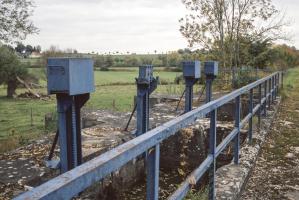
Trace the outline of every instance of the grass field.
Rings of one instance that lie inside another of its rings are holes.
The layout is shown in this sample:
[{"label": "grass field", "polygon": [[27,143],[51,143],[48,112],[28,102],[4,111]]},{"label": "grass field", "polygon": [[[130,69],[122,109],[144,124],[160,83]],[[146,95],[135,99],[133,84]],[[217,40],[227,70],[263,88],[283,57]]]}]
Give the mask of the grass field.
[{"label": "grass field", "polygon": [[[6,88],[2,85],[0,88],[0,151],[13,149],[19,145],[25,144],[29,139],[33,139],[48,132],[44,127],[44,118],[46,113],[51,113],[56,112],[56,103],[55,96],[52,96],[50,100],[45,101],[43,100],[21,99],[8,99],[5,97],[6,93]],[[138,75],[137,71],[135,72],[131,72],[107,71],[109,72],[95,71],[95,77],[96,91],[92,94],[90,99],[87,103],[86,107],[96,109],[114,109],[118,111],[131,111],[133,104],[133,99],[136,94],[136,90],[135,79]],[[170,84],[171,85],[160,85],[155,93],[165,93],[167,94],[174,93],[178,94],[182,92],[184,87]],[[36,90],[37,92],[46,94],[46,82],[44,69],[35,69],[31,68],[30,72],[40,77],[40,85],[44,87]],[[157,72],[154,76],[160,76],[161,79],[168,82],[173,82],[174,78],[180,73],[170,72]],[[16,94],[20,94],[26,91],[25,89],[18,89]]]},{"label": "grass field", "polygon": [[[138,68],[132,68],[132,71],[95,71],[95,85],[98,86],[110,85],[135,84],[135,78],[138,77]],[[162,83],[171,83],[174,81],[175,77],[180,75],[183,73],[177,72],[158,71],[154,73],[154,76],[159,76]],[[46,73],[44,68],[29,68],[29,72],[39,78],[39,84],[44,87],[46,87]]]},{"label": "grass field", "polygon": [[[96,71],[95,74],[95,83],[97,86],[100,85],[107,85],[126,84],[135,84],[135,78],[138,77],[138,72],[137,70],[135,71],[106,71],[108,72],[102,71]],[[180,75],[182,73],[176,72],[169,72],[159,71],[154,73],[154,76],[159,76],[161,81],[161,82],[165,82],[170,83],[174,81],[175,77]]]},{"label": "grass field", "polygon": [[[1,85],[0,90],[0,151],[13,149],[17,146],[24,143],[29,139],[33,139],[47,132],[44,128],[44,117],[46,113],[51,113],[56,112],[56,101],[54,96],[49,100],[46,101],[42,100],[18,99],[8,99],[5,97],[6,93],[6,89]],[[95,71],[95,79],[96,89],[95,93],[91,94],[91,98],[87,103],[86,107],[96,109],[113,109],[119,111],[131,111],[133,106],[133,99],[136,91],[135,79],[138,75],[137,67],[135,71]],[[174,81],[175,77],[180,75],[182,73],[174,72],[157,71],[154,76],[159,76],[161,80],[164,84],[158,86],[157,90],[153,93],[168,94],[182,94],[185,86],[170,84]],[[42,88],[36,89],[39,93],[46,94],[46,78],[44,69],[38,68],[29,68],[30,73],[34,74],[39,78]],[[25,89],[17,89],[18,94],[25,92]],[[199,88],[197,85],[193,92],[198,93]],[[225,85],[221,82],[216,85]]]}]

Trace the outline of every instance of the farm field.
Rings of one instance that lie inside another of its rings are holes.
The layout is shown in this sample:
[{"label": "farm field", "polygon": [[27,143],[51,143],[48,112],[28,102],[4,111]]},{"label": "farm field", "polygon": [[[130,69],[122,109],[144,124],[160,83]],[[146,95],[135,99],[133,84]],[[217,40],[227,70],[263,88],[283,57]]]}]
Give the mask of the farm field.
[{"label": "farm field", "polygon": [[[133,68],[133,67],[129,69],[131,70],[127,70],[123,68],[112,68],[112,70],[118,69],[116,70],[118,71],[95,71],[95,85],[97,86],[110,85],[135,84],[135,78],[138,77],[138,68]],[[166,83],[172,83],[177,75],[178,76],[179,76],[183,73],[179,72],[169,72],[158,70],[154,73],[154,76],[159,76],[161,81],[165,84]],[[39,78],[39,83],[42,87],[46,87],[47,83],[46,82],[46,72],[44,68],[29,68],[29,72]],[[125,71],[120,71],[120,70],[124,70]]]},{"label": "farm field", "polygon": [[[5,97],[6,93],[6,88],[3,86],[0,87],[0,120],[1,124],[0,131],[0,152],[16,148],[18,146],[26,143],[30,140],[36,138],[41,135],[54,130],[45,130],[44,125],[44,118],[46,113],[51,113],[56,112],[56,102],[54,94],[49,100],[27,99],[8,99]],[[119,111],[129,111],[132,109],[134,96],[136,93],[135,77],[138,77],[138,72],[120,72],[111,71],[105,72],[99,71],[95,71],[95,77],[96,91],[92,94],[90,99],[86,105],[87,108],[98,109],[113,109]],[[167,85],[160,85],[154,93],[174,94],[181,94],[184,87],[183,85],[176,85],[171,84]],[[30,72],[36,75],[41,79],[39,84],[43,87],[34,90],[41,94],[46,94],[46,81],[44,69],[30,69]],[[161,80],[171,83],[179,73],[173,72],[157,72],[154,76],[160,76]],[[20,94],[26,92],[26,89],[18,89],[16,94]]]},{"label": "farm field", "polygon": [[[0,87],[0,120],[1,124],[0,131],[0,152],[6,150],[13,149],[17,146],[48,132],[52,132],[55,130],[45,130],[44,125],[44,118],[46,113],[56,113],[56,100],[53,94],[49,100],[27,99],[8,99],[5,97],[6,93],[6,88],[3,86]],[[132,68],[132,71],[95,71],[95,81],[96,89],[95,93],[92,93],[90,100],[86,103],[86,108],[97,109],[107,109],[119,111],[132,111],[134,95],[136,95],[136,91],[135,78],[138,77],[138,68]],[[181,95],[184,90],[184,85],[177,85],[173,84],[175,78],[183,73],[177,72],[168,72],[158,70],[153,74],[160,77],[161,84],[154,93],[165,94],[174,94]],[[46,74],[44,68],[30,68],[29,72],[35,75],[39,80],[39,85],[42,87],[34,90],[40,94],[46,94]],[[223,90],[223,88],[217,88],[219,87],[223,87],[224,83],[219,76],[215,82],[215,90]],[[16,94],[21,94],[27,91],[24,89],[18,89]],[[196,85],[193,93],[199,93],[200,88]]]}]

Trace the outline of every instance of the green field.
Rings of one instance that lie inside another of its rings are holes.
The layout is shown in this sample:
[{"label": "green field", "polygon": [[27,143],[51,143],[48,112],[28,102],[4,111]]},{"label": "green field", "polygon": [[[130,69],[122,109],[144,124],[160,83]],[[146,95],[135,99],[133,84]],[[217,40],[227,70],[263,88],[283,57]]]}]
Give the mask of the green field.
[{"label": "green field", "polygon": [[[134,84],[135,82],[135,78],[138,77],[138,72],[137,70],[135,71],[106,71],[108,72],[102,71],[96,71],[95,74],[95,83],[97,86],[102,85],[107,85],[126,84]],[[171,83],[174,81],[175,77],[180,75],[182,73],[176,72],[168,72],[160,71],[154,73],[154,76],[159,76],[162,83],[163,82]]]},{"label": "green field", "polygon": [[[0,152],[6,150],[14,149],[15,147],[26,143],[28,139],[33,139],[49,131],[44,129],[44,117],[46,113],[56,113],[56,105],[55,96],[52,96],[50,100],[12,99],[5,98],[6,92],[5,86],[0,86],[0,120],[1,124],[0,129]],[[91,98],[87,103],[86,107],[94,109],[111,109],[119,111],[131,111],[133,106],[133,99],[136,92],[135,78],[138,76],[138,72],[137,68],[132,68],[132,71],[95,71],[95,81],[96,89],[95,93],[91,94]],[[154,76],[159,76],[162,83],[154,93],[165,94],[174,94],[181,95],[184,89],[184,85],[176,85],[172,84],[176,76],[182,75],[178,72],[173,72],[157,71]],[[36,90],[41,94],[46,94],[46,79],[45,70],[41,68],[30,68],[29,72],[39,78],[39,84],[43,87]],[[216,87],[226,85],[220,80],[220,82],[215,85],[215,90],[219,90]],[[25,93],[26,89],[18,89],[17,94]],[[199,93],[199,88],[197,85],[194,90],[195,93]]]},{"label": "green field", "polygon": [[[6,93],[6,88],[2,85],[0,88],[0,120],[1,124],[0,129],[0,151],[9,150],[26,143],[29,139],[33,139],[50,131],[44,129],[44,117],[46,113],[51,113],[56,112],[56,103],[55,96],[52,96],[50,100],[14,99],[8,99],[5,97]],[[119,111],[131,111],[133,104],[133,99],[136,94],[136,90],[135,79],[138,75],[137,71],[135,72],[121,72],[107,71],[109,72],[95,71],[95,77],[96,91],[91,95],[91,99],[87,103],[86,107],[96,109],[113,109]],[[178,94],[182,93],[184,87],[181,85],[176,85],[170,84],[168,85],[160,85],[155,93],[163,93],[167,94],[174,93]],[[40,93],[46,94],[46,87],[45,72],[41,69],[30,69],[30,72],[40,77],[40,84],[44,88],[34,89]],[[173,82],[174,78],[180,73],[170,72],[158,72],[154,74],[167,82]],[[25,93],[26,89],[18,89],[17,94]]]},{"label": "green field", "polygon": [[[135,78],[138,77],[138,68],[132,68],[132,71],[119,71],[120,70],[118,67],[118,71],[99,71],[95,71],[95,85],[97,86],[114,85],[124,85],[135,84]],[[172,72],[158,71],[154,73],[154,76],[159,76],[162,83],[171,83],[174,81],[175,77],[180,75],[183,73],[177,72]],[[39,78],[39,84],[44,87],[46,87],[46,73],[44,68],[29,68],[29,72]],[[120,68],[124,70],[126,69]]]}]

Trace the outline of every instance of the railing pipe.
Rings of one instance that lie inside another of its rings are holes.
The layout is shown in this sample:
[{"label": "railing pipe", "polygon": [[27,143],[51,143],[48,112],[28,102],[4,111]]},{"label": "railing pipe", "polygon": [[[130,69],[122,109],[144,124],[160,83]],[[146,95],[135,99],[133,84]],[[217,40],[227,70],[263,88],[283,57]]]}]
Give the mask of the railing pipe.
[{"label": "railing pipe", "polygon": [[[95,158],[47,182],[19,196],[14,199],[55,199],[59,198],[64,199],[69,199],[93,184],[97,181],[101,180],[111,173],[117,170],[131,160],[152,148],[156,148],[156,151],[151,151],[155,156],[155,173],[157,173],[159,168],[159,150],[159,144],[165,139],[174,134],[181,129],[186,127],[197,120],[204,117],[208,113],[212,112],[211,117],[211,132],[216,132],[216,109],[230,101],[235,100],[236,105],[235,116],[235,127],[231,133],[215,148],[214,144],[216,136],[211,143],[211,149],[215,149],[207,157],[201,164],[187,179],[169,199],[182,199],[187,193],[190,188],[190,179],[193,178],[197,182],[210,167],[214,163],[216,158],[232,140],[234,143],[234,163],[239,164],[239,153],[240,143],[239,139],[241,127],[244,127],[246,121],[251,119],[256,112],[259,112],[259,110],[265,102],[267,97],[271,98],[273,95],[274,88],[270,90],[266,97],[263,98],[241,122],[240,115],[241,106],[240,99],[242,94],[252,90],[265,82],[273,78],[277,73],[275,73],[250,84],[249,84],[222,97],[201,106],[176,118],[133,139]],[[158,188],[157,175],[155,179],[155,183],[151,185]],[[150,198],[157,199],[157,195]]]}]

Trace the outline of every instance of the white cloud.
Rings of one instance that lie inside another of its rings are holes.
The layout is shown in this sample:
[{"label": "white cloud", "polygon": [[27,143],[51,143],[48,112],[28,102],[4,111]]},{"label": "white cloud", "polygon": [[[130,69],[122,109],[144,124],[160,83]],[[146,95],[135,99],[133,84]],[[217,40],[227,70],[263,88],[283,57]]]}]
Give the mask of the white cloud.
[{"label": "white cloud", "polygon": [[[180,0],[50,0],[35,0],[36,4],[35,13],[33,19],[36,26],[40,28],[40,35],[29,36],[26,42],[35,45],[40,44],[45,49],[52,45],[57,45],[61,48],[75,48],[82,52],[89,52],[93,51],[98,52],[119,51],[124,52],[128,51],[133,52],[153,52],[154,50],[163,51],[173,50],[187,47],[186,40],[180,35],[178,19],[185,15],[185,9]],[[278,6],[290,6],[285,8],[288,12],[287,14],[295,19],[299,18],[297,10],[299,7],[294,0],[281,1],[275,0]],[[294,24],[290,30],[296,32],[299,37],[299,26]],[[296,41],[297,47],[299,47],[298,39]]]}]

